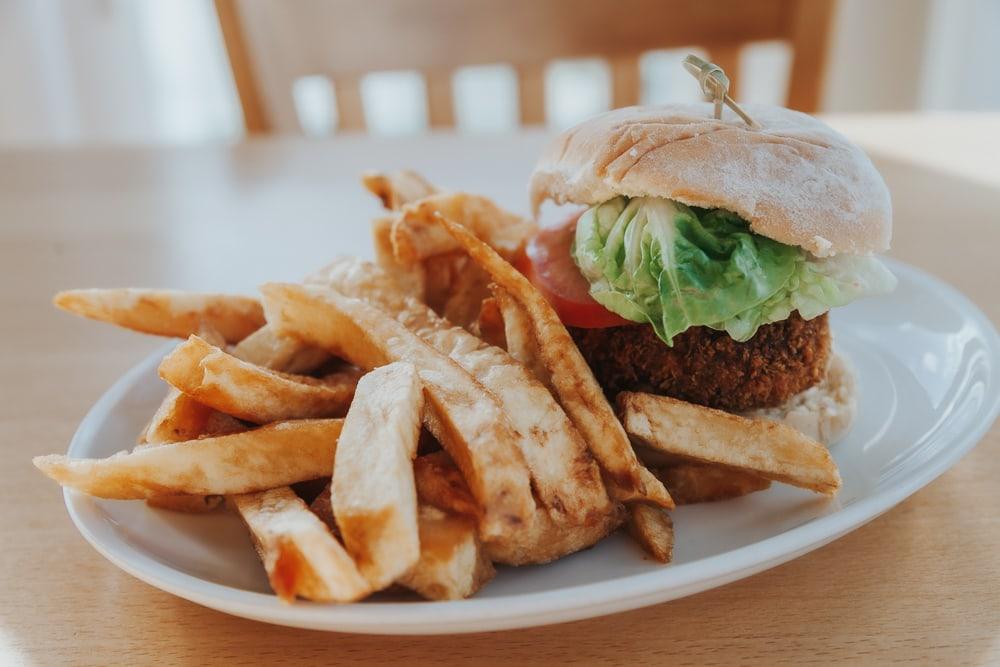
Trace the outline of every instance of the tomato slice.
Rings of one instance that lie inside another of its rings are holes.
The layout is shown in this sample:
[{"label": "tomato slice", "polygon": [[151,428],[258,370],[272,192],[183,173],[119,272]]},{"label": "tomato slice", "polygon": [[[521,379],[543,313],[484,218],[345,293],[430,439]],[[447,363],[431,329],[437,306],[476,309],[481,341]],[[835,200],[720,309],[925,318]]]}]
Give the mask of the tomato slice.
[{"label": "tomato slice", "polygon": [[603,328],[635,324],[606,309],[589,295],[589,283],[576,266],[570,252],[578,219],[582,215],[582,211],[573,215],[560,226],[542,229],[527,245],[525,254],[517,261],[517,267],[544,295],[566,325],[583,328]]}]

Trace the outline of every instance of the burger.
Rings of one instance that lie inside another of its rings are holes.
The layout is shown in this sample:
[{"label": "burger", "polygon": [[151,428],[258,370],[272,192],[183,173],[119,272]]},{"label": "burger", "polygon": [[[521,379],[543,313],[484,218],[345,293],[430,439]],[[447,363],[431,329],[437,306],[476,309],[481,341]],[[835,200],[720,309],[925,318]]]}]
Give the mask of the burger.
[{"label": "burger", "polygon": [[896,279],[874,255],[888,249],[891,235],[891,202],[885,183],[863,151],[819,120],[799,112],[771,106],[745,105],[752,127],[728,110],[715,120],[710,103],[618,109],[593,118],[559,135],[544,149],[529,186],[535,215],[545,200],[578,206],[575,214],[561,226],[545,227],[529,242],[520,267],[557,310],[609,398],[621,391],[645,391],[741,414],[783,421],[828,444],[846,432],[855,412],[855,382],[848,362],[833,350],[827,311],[860,298],[892,291]]}]

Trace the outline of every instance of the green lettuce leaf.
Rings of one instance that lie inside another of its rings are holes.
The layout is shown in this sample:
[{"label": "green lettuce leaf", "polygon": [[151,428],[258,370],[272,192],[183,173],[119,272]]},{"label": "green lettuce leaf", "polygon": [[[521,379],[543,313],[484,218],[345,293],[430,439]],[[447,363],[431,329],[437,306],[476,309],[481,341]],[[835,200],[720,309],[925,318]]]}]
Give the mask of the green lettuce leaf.
[{"label": "green lettuce leaf", "polygon": [[658,336],[669,345],[676,335],[695,325],[726,331],[736,341],[748,341],[763,324],[782,321],[796,310],[807,320],[861,297],[891,291],[897,282],[892,274],[875,258],[856,256],[815,257],[804,250],[752,233],[747,222],[729,211],[695,209],[667,199],[619,197],[589,209],[578,221],[573,252],[574,260],[590,284],[590,295],[606,308],[632,321],[652,324]]}]

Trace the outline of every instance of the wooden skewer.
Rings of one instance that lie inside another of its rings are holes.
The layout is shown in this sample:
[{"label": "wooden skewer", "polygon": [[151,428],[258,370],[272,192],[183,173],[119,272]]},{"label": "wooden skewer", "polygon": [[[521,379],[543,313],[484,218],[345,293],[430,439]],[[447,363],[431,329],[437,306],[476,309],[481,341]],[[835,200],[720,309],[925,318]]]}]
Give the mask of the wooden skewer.
[{"label": "wooden skewer", "polygon": [[752,128],[758,127],[757,123],[728,95],[729,79],[722,68],[695,55],[691,54],[687,56],[683,62],[684,68],[697,79],[706,99],[714,103],[714,117],[720,120],[722,116],[722,108],[724,104],[734,111],[746,124]]}]

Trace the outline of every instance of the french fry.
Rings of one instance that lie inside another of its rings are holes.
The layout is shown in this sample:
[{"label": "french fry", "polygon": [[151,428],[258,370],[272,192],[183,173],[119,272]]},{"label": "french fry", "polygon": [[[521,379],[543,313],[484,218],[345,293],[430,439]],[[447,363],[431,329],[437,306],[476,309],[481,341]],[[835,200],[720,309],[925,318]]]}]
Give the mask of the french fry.
[{"label": "french fry", "polygon": [[[438,275],[427,276],[427,267],[419,264],[402,264],[396,259],[392,243],[392,228],[397,217],[375,218],[371,223],[376,262],[397,281],[401,290],[412,296],[426,300],[430,290],[433,301],[440,306],[447,300],[446,293],[452,282],[435,281]],[[362,182],[369,191],[380,199],[385,209],[396,212],[405,205],[440,192],[414,171],[403,170],[392,174],[370,172],[363,175]]]},{"label": "french fry", "polygon": [[250,531],[255,547],[268,575],[272,589],[284,602],[292,602],[297,597],[318,601],[350,602],[363,598],[371,589],[351,558],[329,530],[289,488],[283,487],[256,493],[232,496],[231,500]]},{"label": "french fry", "polygon": [[419,560],[413,568],[398,579],[398,583],[431,600],[448,600],[467,598],[477,591],[495,575],[495,570],[478,539],[475,522],[467,517],[451,515],[428,505],[420,505],[418,513],[419,529]]},{"label": "french fry", "polygon": [[417,298],[425,303],[436,313],[443,314],[450,300],[460,281],[460,268],[465,258],[455,252],[427,257],[419,263],[410,265],[420,271],[423,289]]},{"label": "french fry", "polygon": [[530,370],[535,377],[549,388],[553,386],[550,369],[546,367],[538,351],[538,344],[534,336],[531,319],[523,306],[513,299],[510,293],[498,286],[493,286],[493,300],[498,310],[504,329],[504,337],[509,354]]},{"label": "french fry", "polygon": [[147,499],[146,503],[151,507],[185,513],[201,514],[214,511],[222,505],[224,497],[220,495],[210,495],[206,496],[196,495],[168,495],[164,496],[155,496]]},{"label": "french fry", "polygon": [[327,482],[325,486],[309,505],[309,509],[325,524],[337,535],[338,530],[333,512],[332,503],[332,482]]},{"label": "french fry", "polygon": [[[464,227],[440,216],[439,221],[450,234],[511,298],[519,307],[526,329],[523,333],[525,341],[533,341],[530,347],[526,342],[520,352],[532,358],[519,358],[527,367],[537,371],[542,382],[548,385],[568,416],[587,442],[594,457],[604,472],[613,496],[620,501],[640,500],[671,508],[673,503],[664,487],[639,462],[622,427],[588,366],[558,316],[540,292],[518,271],[495,251]],[[509,347],[513,348],[512,332],[508,327],[506,334]]]},{"label": "french fry", "polygon": [[334,516],[345,546],[374,590],[382,590],[414,567],[421,556],[417,513],[417,502],[412,461],[416,456],[424,402],[421,382],[413,364],[397,362],[371,371],[360,380],[357,387],[357,400],[350,406],[337,447],[336,463],[332,473],[332,503]]},{"label": "french fry", "polygon": [[[198,402],[192,398],[171,387],[142,436],[142,442],[158,443],[177,442],[196,439],[206,432],[209,421],[214,419],[217,414],[213,409]],[[234,427],[239,425],[234,421]]]},{"label": "french fry", "polygon": [[629,507],[629,530],[634,539],[640,544],[647,553],[657,560],[663,563],[668,563],[672,560],[674,540],[673,522],[670,516],[663,508],[640,504],[634,504]]},{"label": "french fry", "polygon": [[477,322],[480,313],[483,300],[490,296],[489,285],[490,281],[487,275],[474,263],[470,261],[465,257],[461,257],[457,267],[455,276],[449,293],[442,306],[441,315],[451,323],[471,331],[473,324]]},{"label": "french fry", "polygon": [[133,452],[122,452],[105,459],[71,459],[63,455],[36,456],[32,462],[45,474],[59,483],[90,495],[110,499],[142,499],[166,495],[224,495],[264,490],[324,476],[331,470],[342,419],[281,422],[242,433],[158,446],[137,447]]},{"label": "french fry", "polygon": [[438,189],[417,173],[410,170],[403,170],[390,174],[374,172],[366,172],[362,177],[362,183],[367,190],[380,199],[384,208],[391,211],[399,210],[403,206],[438,193]]},{"label": "french fry", "polygon": [[171,290],[121,288],[117,289],[83,289],[58,292],[53,301],[58,308],[86,318],[102,321],[144,333],[170,337],[186,338],[208,327],[217,331],[230,343],[238,342],[264,325],[263,313],[259,302],[253,298],[235,295],[194,293]]},{"label": "french fry", "polygon": [[480,308],[475,331],[484,342],[507,351],[508,347],[504,326],[503,316],[495,298],[491,296],[481,302]]},{"label": "french fry", "polygon": [[[222,435],[246,430],[239,421],[227,415],[223,415],[185,395],[171,387],[158,408],[138,439],[137,444],[176,442],[195,439],[204,435]],[[203,328],[199,334],[216,345],[225,345],[225,340],[215,330]]]},{"label": "french fry", "polygon": [[663,468],[656,471],[656,476],[664,483],[676,504],[682,505],[731,499],[769,488],[771,484],[769,480],[754,474],[730,468],[689,463],[684,463]]},{"label": "french fry", "polygon": [[[242,432],[249,429],[234,417],[204,405],[172,387],[143,435],[143,442],[162,444]],[[244,360],[271,368],[299,372],[311,371],[329,359],[329,354],[315,348],[309,348],[294,340],[276,337],[265,325],[235,345]],[[179,496],[156,496],[146,500],[148,505],[155,508],[187,513],[203,513],[213,511],[223,502],[223,496],[205,496],[183,495]],[[203,328],[198,334],[214,347],[221,347],[226,342],[217,332]]]},{"label": "french fry", "polygon": [[[487,540],[484,545],[488,558],[495,562],[511,565],[520,565],[545,563],[593,545],[615,530],[623,522],[624,514],[621,505],[613,505],[609,511],[599,514],[590,524],[569,526],[554,522],[546,509],[538,508],[529,521],[515,534],[503,540]],[[481,514],[461,474],[446,452],[437,452],[416,458],[414,471],[418,497],[422,502],[453,514],[466,516],[477,521]]]},{"label": "french fry", "polygon": [[646,446],[696,462],[733,468],[775,481],[786,483],[829,495],[835,494],[841,485],[841,479],[835,463],[825,447],[787,426],[763,420],[755,420],[661,396],[642,393],[621,392],[618,396],[619,409],[627,432]]},{"label": "french fry", "polygon": [[471,493],[461,473],[448,453],[442,450],[417,457],[414,462],[414,475],[417,494],[420,500],[446,511],[478,520],[482,517],[482,510]]},{"label": "french fry", "polygon": [[548,391],[536,378],[501,349],[490,346],[463,329],[455,327],[435,314],[426,306],[404,296],[395,287],[390,277],[372,264],[354,259],[342,259],[307,278],[310,283],[326,285],[348,296],[362,298],[394,317],[435,349],[450,357],[494,395],[518,433],[517,442],[531,473],[536,493],[541,503],[552,511],[552,517],[556,522],[588,523],[598,515],[610,512],[611,506],[597,467],[580,435]]},{"label": "french fry", "polygon": [[[454,514],[423,503],[418,506],[420,557],[416,565],[395,582],[429,599],[436,600],[459,599],[471,596],[495,575],[495,570],[477,536],[476,519],[463,513]],[[310,510],[337,534],[337,528],[331,502],[331,491],[329,484],[310,505]],[[478,516],[478,509],[459,472],[449,458],[447,470],[455,476],[461,484],[470,504],[472,515]]]},{"label": "french fry", "polygon": [[[243,432],[249,429],[242,423],[233,417],[214,410],[170,387],[167,395],[142,434],[138,444],[163,444]],[[145,502],[151,507],[179,512],[199,514],[214,511],[222,504],[223,496],[209,496],[177,495],[149,497]],[[216,345],[226,345],[222,335],[210,328],[203,328],[200,335]]]},{"label": "french fry", "polygon": [[268,321],[280,334],[298,337],[310,344],[324,348],[362,368],[371,369],[396,361],[408,361],[418,368],[429,410],[425,410],[425,422],[429,429],[458,462],[477,500],[487,510],[482,528],[485,537],[497,537],[509,534],[529,518],[535,507],[530,485],[528,468],[516,443],[517,435],[494,397],[455,362],[440,354],[382,311],[361,300],[347,297],[333,290],[310,286],[269,284],[262,287]]},{"label": "french fry", "polygon": [[[428,282],[425,267],[420,264],[404,266],[396,260],[392,245],[391,236],[392,226],[395,218],[391,217],[374,218],[371,224],[372,238],[375,260],[379,267],[389,274],[398,285],[400,290],[415,298],[426,301],[427,283]],[[438,301],[442,302],[446,299],[439,294]],[[434,290],[441,293],[441,289],[435,285]]]},{"label": "french fry", "polygon": [[162,361],[159,368],[160,377],[180,391],[202,404],[219,411],[253,423],[262,424],[291,419],[315,418],[343,416],[351,402],[358,374],[350,373],[338,374],[324,380],[303,376],[280,374],[238,359],[192,335],[185,343],[179,346]]},{"label": "french fry", "polygon": [[403,207],[403,213],[393,225],[391,238],[396,259],[405,265],[416,263],[433,256],[446,254],[461,250],[461,246],[436,222],[435,216],[439,214],[455,221],[504,257],[513,258],[523,247],[525,243],[537,230],[537,225],[521,217],[502,209],[489,199],[481,196],[462,193],[443,193],[430,196]]},{"label": "french fry", "polygon": [[[270,327],[265,325],[239,342],[231,351],[232,355],[241,360],[276,371],[294,374],[307,374],[317,369],[331,358],[327,351],[303,345],[299,340],[277,336]],[[218,347],[222,347],[212,341],[207,341]]]}]

